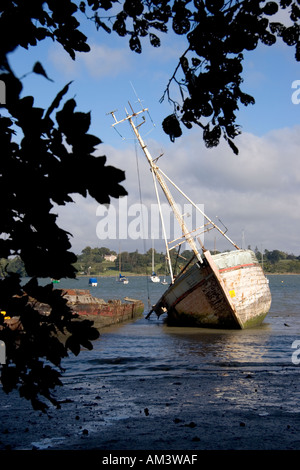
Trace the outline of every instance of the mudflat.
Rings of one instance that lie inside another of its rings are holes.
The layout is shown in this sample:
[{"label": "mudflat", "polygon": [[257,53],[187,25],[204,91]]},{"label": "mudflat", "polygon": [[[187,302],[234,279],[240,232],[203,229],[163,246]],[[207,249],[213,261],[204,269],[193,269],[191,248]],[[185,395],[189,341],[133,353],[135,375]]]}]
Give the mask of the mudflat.
[{"label": "mudflat", "polygon": [[91,377],[88,382],[78,377],[65,379],[65,384],[55,392],[61,403],[61,409],[50,408],[47,415],[33,410],[28,402],[14,393],[7,395],[0,391],[0,450],[17,450],[45,449],[52,450],[159,450],[163,451],[190,450],[300,450],[300,394],[298,369],[277,368],[274,370],[261,370],[255,371],[222,369],[205,371],[186,377],[166,376],[142,377],[124,376],[104,378]]}]

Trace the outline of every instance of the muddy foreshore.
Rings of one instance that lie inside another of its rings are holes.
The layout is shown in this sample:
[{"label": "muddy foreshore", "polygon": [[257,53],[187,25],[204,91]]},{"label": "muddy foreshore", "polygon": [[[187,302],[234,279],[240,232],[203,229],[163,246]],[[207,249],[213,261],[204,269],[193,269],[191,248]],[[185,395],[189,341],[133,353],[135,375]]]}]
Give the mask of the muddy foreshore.
[{"label": "muddy foreshore", "polygon": [[1,390],[0,429],[0,450],[7,450],[140,450],[159,450],[164,451],[195,450],[300,450],[300,420],[298,376],[295,372],[283,370],[274,372],[262,371],[251,373],[232,370],[214,372],[205,371],[194,377],[181,378],[175,376],[138,378],[133,376],[95,379],[85,383],[79,377],[65,380],[64,386],[56,391],[61,403],[61,410],[50,409],[47,415],[33,410],[28,402],[14,394],[5,395]]}]

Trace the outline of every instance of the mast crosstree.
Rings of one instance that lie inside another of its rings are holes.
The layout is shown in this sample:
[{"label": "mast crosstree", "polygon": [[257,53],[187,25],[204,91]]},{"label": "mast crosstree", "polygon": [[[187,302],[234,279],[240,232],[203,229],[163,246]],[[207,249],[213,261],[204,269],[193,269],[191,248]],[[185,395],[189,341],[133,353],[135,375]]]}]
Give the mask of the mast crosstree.
[{"label": "mast crosstree", "polygon": [[174,279],[171,263],[169,244],[167,240],[164,222],[162,214],[160,200],[157,185],[158,182],[179,224],[182,231],[182,235],[185,240],[190,246],[197,260],[202,264],[203,260],[196,245],[194,232],[199,229],[190,231],[186,225],[183,216],[179,210],[166,182],[167,181],[175,187],[204,217],[212,227],[210,228],[215,228],[232,244],[238,249],[240,248],[201,210],[187,195],[183,193],[177,185],[160,169],[156,163],[157,159],[153,160],[153,159],[148,149],[139,132],[139,128],[145,121],[145,117],[143,116],[143,121],[136,126],[133,119],[143,113],[148,112],[148,108],[142,108],[139,112],[134,112],[129,102],[132,112],[130,115],[125,108],[126,117],[120,120],[116,118],[115,111],[110,112],[115,122],[111,125],[113,127],[124,122],[128,121],[131,126],[138,141],[148,161],[152,173],[156,195],[158,202],[159,210],[165,242],[168,262],[171,278],[173,283]]}]

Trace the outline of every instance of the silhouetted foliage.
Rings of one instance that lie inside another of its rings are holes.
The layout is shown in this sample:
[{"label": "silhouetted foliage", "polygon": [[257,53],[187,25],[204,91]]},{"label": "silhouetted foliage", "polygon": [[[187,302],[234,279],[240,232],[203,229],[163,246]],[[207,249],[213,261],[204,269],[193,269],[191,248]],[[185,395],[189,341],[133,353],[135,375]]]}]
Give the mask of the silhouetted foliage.
[{"label": "silhouetted foliage", "polygon": [[[57,216],[51,212],[55,203],[61,206],[72,201],[71,193],[89,194],[100,203],[109,203],[111,197],[117,197],[127,194],[120,184],[124,179],[124,172],[106,164],[106,156],[95,157],[93,153],[102,140],[88,133],[90,125],[90,114],[76,111],[76,102],[73,98],[63,101],[71,86],[70,82],[61,90],[47,109],[35,107],[33,96],[21,97],[22,84],[10,68],[6,55],[20,45],[26,48],[49,35],[61,43],[71,56],[75,58],[75,51],[89,50],[84,37],[77,29],[78,24],[72,15],[78,8],[69,1],[48,2],[48,10],[44,10],[44,2],[15,2],[3,1],[0,8],[1,64],[0,78],[6,84],[6,101],[0,121],[1,158],[0,165],[1,202],[0,209],[1,236],[0,241],[0,258],[19,257],[26,272],[31,278],[25,285],[21,284],[20,274],[9,272],[9,263],[5,270],[5,277],[0,280],[0,310],[6,314],[0,314],[0,339],[5,342],[7,355],[6,364],[1,367],[1,381],[4,391],[9,392],[17,387],[21,396],[31,401],[34,408],[45,410],[47,405],[42,396],[58,406],[50,390],[61,383],[61,360],[71,351],[77,355],[81,347],[92,348],[92,341],[100,335],[91,322],[79,320],[67,305],[60,289],[53,289],[53,285],[39,286],[38,278],[74,278],[76,274],[74,266],[77,257],[70,251],[69,234],[56,224]],[[49,80],[41,63],[33,65],[33,72]],[[49,305],[50,315],[42,314],[40,303]],[[35,26],[39,22],[46,27]]]},{"label": "silhouetted foliage", "polygon": [[[252,0],[126,0],[121,3],[116,0],[87,0],[74,3],[69,0],[63,0],[59,2],[36,0],[29,5],[21,1],[12,2],[4,0],[0,8],[2,12],[0,38],[3,55],[19,45],[26,48],[47,37],[59,42],[74,60],[76,51],[89,51],[86,36],[79,31],[80,24],[78,20],[82,14],[94,22],[96,28],[109,33],[115,32],[122,37],[128,36],[130,50],[138,53],[142,53],[142,43],[147,37],[152,47],[159,47],[162,41],[160,35],[171,30],[178,35],[186,37],[187,45],[184,54],[178,59],[178,63],[161,99],[167,98],[173,106],[173,111],[163,123],[163,128],[173,141],[181,135],[180,124],[190,129],[194,124],[202,128],[204,144],[209,148],[218,145],[222,135],[234,152],[239,153],[233,139],[240,134],[240,127],[236,122],[236,113],[240,104],[247,106],[255,102],[254,98],[241,90],[244,52],[254,50],[261,43],[268,46],[274,45],[279,37],[286,45],[295,47],[295,60],[300,61],[299,21],[300,17],[299,1],[295,0],[266,1]],[[286,11],[286,25],[275,16],[278,11]],[[170,90],[173,84],[179,87],[181,101],[172,97],[178,93]],[[44,73],[38,69],[37,73]]]},{"label": "silhouetted foliage", "polygon": [[[195,124],[202,129],[204,143],[209,148],[217,146],[222,135],[234,152],[239,153],[233,139],[240,134],[240,127],[236,122],[236,113],[240,104],[247,106],[255,102],[253,97],[241,90],[244,52],[253,50],[261,43],[270,47],[280,38],[286,45],[295,47],[295,60],[300,61],[299,21],[300,17],[300,6],[297,0],[264,1],[254,0],[154,0],[150,1],[128,0],[121,4],[115,0],[89,0],[80,2],[80,10],[95,22],[97,29],[102,28],[107,32],[116,31],[121,37],[128,36],[130,49],[138,53],[142,53],[142,40],[148,36],[151,46],[158,47],[161,43],[160,34],[172,29],[177,35],[186,36],[187,45],[163,94],[162,101],[166,96],[175,110],[163,121],[163,128],[173,142],[181,133],[181,123],[189,129]],[[280,11],[287,11],[288,24],[284,24],[274,16]],[[177,90],[170,91],[173,84],[179,87],[181,101],[172,97],[178,95]],[[106,12],[114,6],[114,16],[108,17]]]}]

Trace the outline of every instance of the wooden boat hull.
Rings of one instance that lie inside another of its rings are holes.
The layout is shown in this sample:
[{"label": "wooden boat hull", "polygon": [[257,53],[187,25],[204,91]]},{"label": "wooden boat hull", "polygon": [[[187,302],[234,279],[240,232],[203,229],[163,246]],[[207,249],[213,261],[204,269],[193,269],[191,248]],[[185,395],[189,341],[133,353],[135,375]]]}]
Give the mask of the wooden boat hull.
[{"label": "wooden boat hull", "polygon": [[197,262],[185,272],[179,275],[163,295],[153,309],[158,315],[167,312],[167,320],[169,324],[231,329],[238,328],[243,329],[261,324],[270,309],[271,303],[271,297],[268,282],[252,250],[237,250],[216,255],[211,255],[209,251],[204,251],[204,262],[201,264]]},{"label": "wooden boat hull", "polygon": [[95,327],[102,327],[124,322],[130,320],[141,317],[144,310],[144,304],[142,301],[125,297],[125,302],[121,302],[121,300],[110,300],[106,302],[102,299],[94,297],[91,295],[89,290],[71,289],[64,290],[64,295],[67,300],[69,305],[74,313],[79,315],[82,319],[88,319],[93,321]]},{"label": "wooden boat hull", "polygon": [[[80,319],[87,319],[93,321],[95,328],[99,328],[125,322],[143,316],[144,308],[144,304],[141,300],[131,299],[127,297],[124,298],[125,303],[118,299],[105,301],[103,299],[92,296],[88,289],[63,289],[62,292],[67,301],[67,305],[71,308],[73,314],[77,314]],[[49,305],[40,303],[33,301],[34,305],[42,314],[47,315],[51,314],[51,309]]]}]

